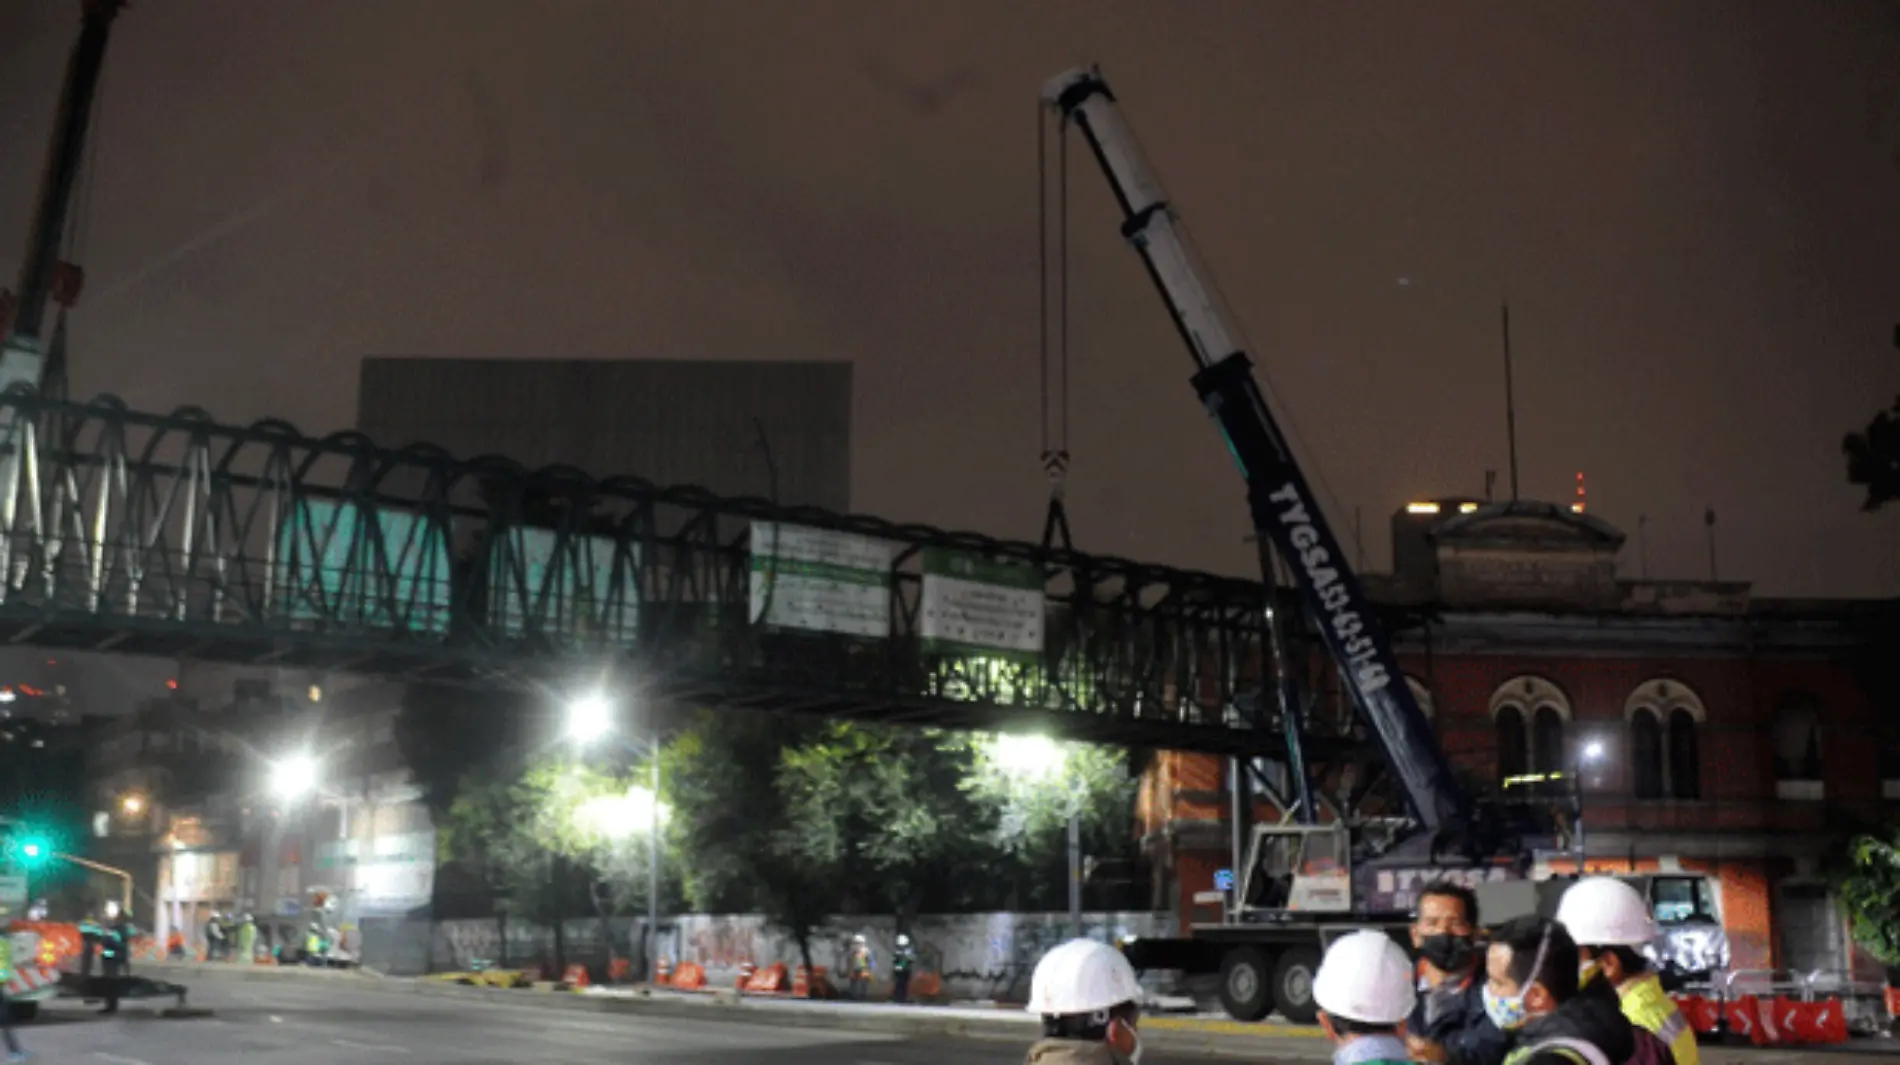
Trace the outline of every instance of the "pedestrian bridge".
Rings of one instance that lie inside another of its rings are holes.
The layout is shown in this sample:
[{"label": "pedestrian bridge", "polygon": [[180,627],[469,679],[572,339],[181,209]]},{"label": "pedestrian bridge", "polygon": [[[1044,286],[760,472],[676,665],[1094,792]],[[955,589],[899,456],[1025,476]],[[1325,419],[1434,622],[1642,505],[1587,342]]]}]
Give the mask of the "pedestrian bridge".
[{"label": "pedestrian bridge", "polygon": [[311,438],[278,421],[231,427],[189,408],[166,416],[133,411],[111,396],[80,405],[17,389],[0,396],[0,424],[18,426],[0,456],[0,635],[14,643],[346,671],[411,680],[565,686],[605,665],[644,693],[721,706],[961,728],[1033,727],[1074,739],[1232,754],[1271,754],[1284,744],[1254,718],[1265,625],[1258,583],[944,530],[653,484],[635,477],[592,478],[573,468],[526,469],[502,457],[458,458],[423,444],[392,451],[352,432]]}]

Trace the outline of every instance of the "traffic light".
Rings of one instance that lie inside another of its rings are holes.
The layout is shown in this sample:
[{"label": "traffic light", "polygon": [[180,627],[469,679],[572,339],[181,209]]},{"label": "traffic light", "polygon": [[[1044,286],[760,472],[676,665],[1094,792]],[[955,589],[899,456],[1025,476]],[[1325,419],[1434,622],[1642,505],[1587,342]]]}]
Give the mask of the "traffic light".
[{"label": "traffic light", "polygon": [[53,849],[49,841],[41,835],[29,832],[10,835],[6,841],[6,847],[9,857],[26,867],[37,867],[43,865],[51,858]]}]

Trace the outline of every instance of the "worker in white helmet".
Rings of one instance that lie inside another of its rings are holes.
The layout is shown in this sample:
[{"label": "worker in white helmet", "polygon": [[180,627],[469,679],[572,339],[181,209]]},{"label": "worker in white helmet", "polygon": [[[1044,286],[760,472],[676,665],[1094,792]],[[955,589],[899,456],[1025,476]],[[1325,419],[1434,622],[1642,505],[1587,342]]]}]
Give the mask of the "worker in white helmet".
[{"label": "worker in white helmet", "polygon": [[1339,938],[1327,950],[1313,984],[1314,1000],[1319,1009],[1319,1024],[1335,1045],[1335,1065],[1404,1065],[1412,1060],[1403,1038],[1405,1022],[1417,1002],[1413,963],[1405,951],[1385,933],[1364,929]]},{"label": "worker in white helmet", "polygon": [[1032,1046],[1027,1057],[1028,1065],[1138,1065],[1142,1049],[1137,1028],[1141,990],[1132,966],[1119,949],[1094,940],[1079,939],[1066,942],[1046,953],[1032,974],[1028,1011],[1041,1016],[1044,1037]]},{"label": "worker in white helmet", "polygon": [[1670,1050],[1677,1065],[1701,1065],[1695,1033],[1665,991],[1641,949],[1659,936],[1648,903],[1632,885],[1613,877],[1583,878],[1567,889],[1559,905],[1558,919],[1579,946],[1581,979],[1586,988],[1598,981],[1618,994],[1622,1014],[1634,1025],[1655,1034]]}]

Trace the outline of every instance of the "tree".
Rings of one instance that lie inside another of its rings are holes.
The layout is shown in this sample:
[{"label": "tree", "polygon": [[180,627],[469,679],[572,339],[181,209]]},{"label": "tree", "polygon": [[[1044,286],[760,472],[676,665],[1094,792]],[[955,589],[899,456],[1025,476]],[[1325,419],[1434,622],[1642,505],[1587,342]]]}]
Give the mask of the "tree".
[{"label": "tree", "polygon": [[511,691],[416,684],[406,686],[394,725],[394,739],[414,782],[423,790],[424,800],[438,820],[450,811],[465,780],[495,779],[501,758],[506,754],[515,723],[525,718],[522,694]]},{"label": "tree", "polygon": [[1865,834],[1855,837],[1847,847],[1847,866],[1836,878],[1836,890],[1849,916],[1855,941],[1890,969],[1900,969],[1900,832],[1888,828],[1883,835]]},{"label": "tree", "polygon": [[906,930],[926,903],[951,907],[971,895],[970,887],[988,882],[984,870],[993,854],[985,838],[995,819],[993,810],[961,785],[975,766],[969,745],[949,742],[937,731],[854,725],[842,722],[829,724],[807,742],[782,754],[778,780],[790,818],[785,843],[815,867],[840,869],[846,890],[862,885],[867,890],[841,907],[847,911],[871,904],[895,914],[899,930]]},{"label": "tree", "polygon": [[701,912],[758,912],[797,943],[803,963],[812,967],[811,940],[836,904],[842,869],[798,844],[800,838],[780,789],[779,768],[782,752],[803,742],[816,726],[807,720],[786,715],[702,710],[662,753],[662,773],[666,799],[671,805],[674,840],[682,853],[692,856],[684,876],[686,896]]},{"label": "tree", "polygon": [[[1012,908],[1018,903],[1056,908],[1067,904],[1060,886],[1066,883],[1067,822],[1072,811],[1077,814],[1084,852],[1099,858],[1132,856],[1134,849],[1133,799],[1137,783],[1129,772],[1126,754],[1118,749],[1081,744],[1063,744],[1011,736],[977,735],[957,738],[973,753],[973,765],[963,787],[996,811],[992,839],[1003,854],[1015,860]],[[1023,743],[1028,742],[1034,760],[1024,762]]]},{"label": "tree", "polygon": [[1872,511],[1900,498],[1900,398],[1893,407],[1876,414],[1864,430],[1846,435],[1841,446],[1847,462],[1848,481],[1867,490],[1862,509]]}]

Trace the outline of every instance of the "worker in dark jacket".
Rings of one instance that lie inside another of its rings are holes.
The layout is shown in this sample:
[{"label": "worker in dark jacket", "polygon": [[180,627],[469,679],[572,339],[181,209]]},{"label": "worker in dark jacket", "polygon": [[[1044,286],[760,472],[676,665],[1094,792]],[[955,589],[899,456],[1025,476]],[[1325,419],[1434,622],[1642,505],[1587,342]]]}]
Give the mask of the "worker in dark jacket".
[{"label": "worker in dark jacket", "polygon": [[1509,1049],[1509,1037],[1492,1023],[1485,1011],[1483,993],[1485,979],[1481,964],[1484,957],[1475,937],[1480,921],[1476,896],[1469,888],[1449,881],[1435,881],[1421,891],[1411,930],[1412,943],[1420,955],[1417,1004],[1405,1025],[1408,1050],[1415,1061],[1461,1065],[1500,1065]]},{"label": "worker in dark jacket", "polygon": [[1488,948],[1486,1006],[1495,1023],[1513,1034],[1515,1043],[1506,1065],[1522,1065],[1545,1051],[1560,1051],[1587,1065],[1676,1065],[1670,1049],[1653,1033],[1633,1026],[1625,1016],[1616,993],[1603,979],[1581,983],[1579,949],[1563,927],[1551,920],[1527,915],[1497,929]]}]

